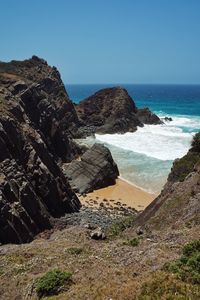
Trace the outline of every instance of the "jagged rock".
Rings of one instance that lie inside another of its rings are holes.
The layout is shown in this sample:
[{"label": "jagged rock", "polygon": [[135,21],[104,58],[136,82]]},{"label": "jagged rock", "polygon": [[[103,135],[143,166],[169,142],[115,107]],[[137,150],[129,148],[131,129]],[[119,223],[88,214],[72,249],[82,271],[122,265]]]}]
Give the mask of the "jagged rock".
[{"label": "jagged rock", "polygon": [[91,149],[88,150],[82,155],[81,160],[75,160],[70,163],[66,168],[64,172],[70,183],[72,187],[76,192],[83,193],[90,192],[96,189],[104,187],[115,183],[115,179],[118,177],[119,173],[117,166],[114,161],[108,148],[107,148],[101,144],[94,144]]},{"label": "jagged rock", "polygon": [[80,207],[80,203],[58,165],[58,162],[68,162],[80,152],[79,146],[72,141],[72,131],[77,129],[79,122],[73,106],[66,93],[58,71],[50,67],[44,60],[34,57],[32,59],[21,62],[13,61],[9,63],[0,63],[0,185],[0,243],[19,243],[31,241],[36,234],[43,230],[51,227],[51,218],[61,216],[67,213],[78,211]]},{"label": "jagged rock", "polygon": [[75,107],[78,115],[83,125],[88,126],[86,127],[93,126],[93,132],[110,133],[114,133],[118,132],[123,133],[129,131],[135,131],[137,126],[143,126],[136,116],[136,112],[137,110],[135,104],[129,95],[126,90],[120,87],[115,87],[104,89],[99,91],[93,95],[82,101]]},{"label": "jagged rock", "polygon": [[155,125],[159,124],[163,124],[163,123],[157,115],[153,113],[147,108],[141,108],[143,109],[138,109],[137,112],[137,116],[140,122],[144,124],[151,124]]},{"label": "jagged rock", "polygon": [[112,88],[103,89],[97,92],[93,95],[85,99],[75,106],[77,113],[81,123],[81,128],[79,128],[78,133],[81,135],[90,135],[95,133],[118,133],[133,132],[137,130],[137,126],[143,126],[143,124],[162,124],[162,122],[156,115],[152,113],[147,109],[140,109],[138,110],[132,98],[131,98],[126,90],[120,87],[114,87]]},{"label": "jagged rock", "polygon": [[170,117],[165,117],[161,119],[165,122],[170,122],[174,120]]}]

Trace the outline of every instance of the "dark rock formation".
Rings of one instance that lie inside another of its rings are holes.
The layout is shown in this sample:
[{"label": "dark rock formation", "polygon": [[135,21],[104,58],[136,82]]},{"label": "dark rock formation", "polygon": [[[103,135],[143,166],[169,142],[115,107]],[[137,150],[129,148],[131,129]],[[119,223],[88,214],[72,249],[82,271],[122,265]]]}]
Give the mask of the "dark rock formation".
[{"label": "dark rock formation", "polygon": [[137,114],[136,114],[140,122],[144,124],[155,124],[155,125],[159,124],[163,124],[163,123],[157,115],[153,113],[147,108],[137,109]]},{"label": "dark rock formation", "polygon": [[117,166],[114,161],[108,148],[107,148],[101,144],[94,144],[91,149],[88,150],[82,155],[81,160],[75,160],[70,163],[66,168],[64,172],[70,183],[73,189],[77,192],[81,193],[90,192],[96,189],[104,187],[115,183],[115,179],[118,177],[119,173]]},{"label": "dark rock formation", "polygon": [[23,62],[0,63],[0,243],[6,243],[11,242],[18,243],[30,241],[39,232],[51,226],[50,218],[60,216],[70,212],[78,211],[80,204],[79,200],[71,189],[57,162],[68,162],[80,152],[78,147],[72,140],[73,133],[78,127],[79,122],[74,108],[67,95],[57,70],[48,66],[46,62],[36,57]]},{"label": "dark rock formation", "polygon": [[99,133],[124,133],[129,131],[133,132],[137,130],[137,126],[143,126],[143,124],[162,124],[162,122],[156,115],[152,113],[147,109],[137,109],[135,103],[126,90],[120,87],[114,87],[101,90],[97,92],[93,95],[82,101],[77,105],[75,107],[79,118],[81,123],[81,127],[79,130],[79,135],[89,135],[96,132]]},{"label": "dark rock formation", "polygon": [[196,226],[200,225],[200,132],[193,138],[192,147],[183,158],[175,160],[171,172],[168,177],[168,180],[161,193],[143,212],[137,219],[137,223],[150,229],[161,230],[167,231],[167,229],[178,229],[190,226]]},{"label": "dark rock formation", "polygon": [[170,122],[174,120],[170,117],[165,117],[161,119],[165,122]]}]

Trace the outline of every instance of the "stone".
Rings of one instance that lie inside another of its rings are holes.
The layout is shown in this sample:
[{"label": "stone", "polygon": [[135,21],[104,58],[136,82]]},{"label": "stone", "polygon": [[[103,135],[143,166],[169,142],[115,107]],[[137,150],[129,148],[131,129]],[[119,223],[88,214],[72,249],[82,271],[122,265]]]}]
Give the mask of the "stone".
[{"label": "stone", "polygon": [[81,156],[80,160],[75,160],[71,162],[65,170],[65,175],[69,181],[71,186],[76,192],[84,194],[91,191],[108,186],[115,183],[115,181],[119,174],[118,168],[112,157],[112,156],[108,148],[107,148],[102,144],[95,144]]},{"label": "stone", "polygon": [[170,117],[164,117],[163,120],[165,122],[170,122],[174,120]]},{"label": "stone", "polygon": [[106,239],[106,235],[105,234],[100,227],[96,229],[91,232],[90,235],[91,238],[97,240],[102,240]]}]

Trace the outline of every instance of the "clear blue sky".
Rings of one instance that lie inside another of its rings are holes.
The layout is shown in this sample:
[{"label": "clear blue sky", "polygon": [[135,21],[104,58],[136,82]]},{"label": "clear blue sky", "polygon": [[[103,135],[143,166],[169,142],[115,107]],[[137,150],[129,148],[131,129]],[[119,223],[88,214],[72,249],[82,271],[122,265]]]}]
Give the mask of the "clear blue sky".
[{"label": "clear blue sky", "polygon": [[34,54],[44,58],[52,65],[57,66],[65,83],[200,83],[200,0],[31,0],[0,0],[0,60],[7,61],[14,59],[22,59],[29,58]]}]

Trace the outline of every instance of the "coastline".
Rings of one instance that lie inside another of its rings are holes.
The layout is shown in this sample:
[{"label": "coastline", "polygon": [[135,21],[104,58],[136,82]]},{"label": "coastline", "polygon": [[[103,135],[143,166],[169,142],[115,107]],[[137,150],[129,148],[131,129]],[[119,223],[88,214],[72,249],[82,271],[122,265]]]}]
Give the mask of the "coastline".
[{"label": "coastline", "polygon": [[80,196],[79,198],[82,204],[89,207],[99,207],[102,202],[105,206],[116,207],[122,206],[127,208],[129,207],[138,210],[138,211],[143,210],[155,199],[157,195],[149,193],[129,182],[128,182],[121,178],[118,178],[115,184],[101,189],[96,190],[92,192],[88,193],[84,196]]}]

